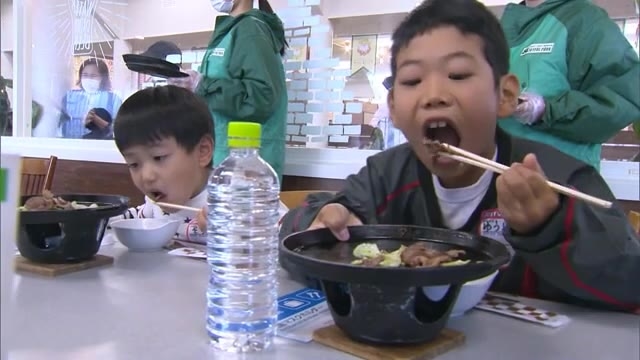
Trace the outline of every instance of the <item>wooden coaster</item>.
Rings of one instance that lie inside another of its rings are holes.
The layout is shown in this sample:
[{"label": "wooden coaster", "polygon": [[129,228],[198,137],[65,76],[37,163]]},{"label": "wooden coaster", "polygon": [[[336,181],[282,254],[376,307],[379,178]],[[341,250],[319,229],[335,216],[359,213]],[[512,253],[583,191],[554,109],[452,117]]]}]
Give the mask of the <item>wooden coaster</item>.
[{"label": "wooden coaster", "polygon": [[55,264],[50,264],[36,263],[26,259],[20,255],[16,256],[15,263],[15,269],[19,272],[25,272],[40,275],[52,277],[80,271],[101,266],[112,265],[114,261],[113,257],[98,254],[93,258],[89,260],[77,263]]},{"label": "wooden coaster", "polygon": [[332,325],[327,327],[316,330],[313,335],[314,341],[333,348],[367,360],[403,360],[426,359],[432,359],[464,343],[465,337],[463,333],[445,328],[433,341],[424,344],[407,346],[375,346],[356,342],[347,337],[337,326]]}]

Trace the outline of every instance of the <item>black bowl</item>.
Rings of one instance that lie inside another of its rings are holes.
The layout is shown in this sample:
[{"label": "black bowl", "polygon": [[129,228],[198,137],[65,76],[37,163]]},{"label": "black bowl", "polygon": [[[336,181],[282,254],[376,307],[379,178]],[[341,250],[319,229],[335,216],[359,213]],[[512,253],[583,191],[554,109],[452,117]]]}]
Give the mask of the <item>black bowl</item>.
[{"label": "black bowl", "polygon": [[[357,341],[376,344],[397,345],[423,343],[434,339],[445,326],[463,283],[487,276],[509,261],[510,255],[505,245],[492,239],[449,230],[412,226],[382,225],[349,227],[351,241],[339,242],[327,228],[290,234],[280,244],[280,261],[283,268],[298,278],[304,277],[318,280],[325,294],[334,322],[348,336]],[[464,258],[472,261],[466,265],[427,268],[387,267],[368,267],[350,264],[354,259],[352,252],[357,245],[364,242],[377,244],[380,249],[392,251],[403,245],[409,245],[419,241],[427,242],[429,247],[444,251],[455,249],[466,250]],[[422,286],[451,285],[446,295],[438,301],[433,301],[424,295]]]},{"label": "black bowl", "polygon": [[[19,211],[19,231],[17,245],[22,256],[31,261],[41,263],[64,263],[84,261],[93,257],[98,251],[108,222],[111,217],[123,214],[128,206],[129,198],[115,195],[77,194],[62,194],[57,196],[69,202],[74,201],[86,203],[96,203],[98,207],[85,209],[67,210]],[[22,205],[30,196],[26,196],[21,199]]]}]

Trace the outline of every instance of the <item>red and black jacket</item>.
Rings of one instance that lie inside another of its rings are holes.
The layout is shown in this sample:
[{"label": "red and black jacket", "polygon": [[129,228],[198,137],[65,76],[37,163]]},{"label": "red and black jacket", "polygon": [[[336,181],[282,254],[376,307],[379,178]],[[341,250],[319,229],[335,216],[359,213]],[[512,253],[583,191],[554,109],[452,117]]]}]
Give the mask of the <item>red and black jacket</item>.
[{"label": "red and black jacket", "polygon": [[[640,241],[619,206],[608,209],[597,208],[583,202],[563,197],[559,209],[536,233],[524,236],[512,234],[507,227],[503,235],[516,252],[508,267],[504,268],[493,284],[493,290],[563,302],[609,309],[636,311],[640,308]],[[322,206],[328,203],[339,203],[348,208],[366,224],[402,224],[444,228],[438,201],[434,192],[431,174],[416,157],[407,143],[370,157],[359,173],[348,177],[344,189],[336,195],[325,193],[311,195],[304,206],[290,211],[283,220],[280,237],[303,230],[309,226]],[[535,153],[545,173],[550,180],[573,187],[584,193],[615,202],[615,198],[606,183],[595,169],[546,145],[510,136],[498,130],[498,162],[507,165],[521,161],[527,153]],[[496,210],[497,204],[494,175],[492,184],[478,207],[463,227],[455,230],[478,233],[482,212]]]}]

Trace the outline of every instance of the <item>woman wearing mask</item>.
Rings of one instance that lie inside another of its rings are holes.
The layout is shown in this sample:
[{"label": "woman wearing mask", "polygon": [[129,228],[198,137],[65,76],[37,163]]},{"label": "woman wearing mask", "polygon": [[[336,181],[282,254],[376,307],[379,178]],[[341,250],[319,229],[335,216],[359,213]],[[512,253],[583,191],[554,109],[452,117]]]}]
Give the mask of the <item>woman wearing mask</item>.
[{"label": "woman wearing mask", "polygon": [[253,9],[253,0],[211,0],[215,10],[228,15],[218,16],[212,36],[200,70],[202,76],[196,91],[208,104],[214,118],[215,134],[214,167],[228,156],[227,129],[229,121],[247,121],[262,123],[262,138],[260,154],[276,171],[281,183],[284,163],[287,105],[288,101],[282,57],[287,46],[282,22],[273,11],[267,0],[259,0],[259,9]]},{"label": "woman wearing mask", "polygon": [[90,110],[96,108],[103,108],[114,118],[122,102],[118,96],[111,91],[111,83],[109,75],[109,69],[103,60],[92,58],[84,61],[79,68],[78,79],[78,83],[79,89],[73,89],[68,91],[63,99],[62,104],[60,123],[60,128],[62,137],[67,138],[81,138],[95,128],[103,130],[111,126],[110,122],[102,118]]}]

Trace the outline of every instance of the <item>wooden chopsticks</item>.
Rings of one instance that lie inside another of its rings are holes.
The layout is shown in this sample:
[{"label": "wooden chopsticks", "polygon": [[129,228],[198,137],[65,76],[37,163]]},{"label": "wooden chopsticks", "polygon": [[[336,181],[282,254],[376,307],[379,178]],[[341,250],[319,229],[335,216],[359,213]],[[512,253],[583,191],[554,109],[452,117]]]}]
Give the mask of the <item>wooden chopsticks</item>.
[{"label": "wooden chopsticks", "polygon": [[198,209],[198,208],[180,205],[176,204],[161,202],[157,202],[153,200],[152,201],[153,203],[161,207],[170,208],[172,208],[178,210],[184,210],[196,212],[199,212],[203,209]]},{"label": "wooden chopsticks", "polygon": [[[426,146],[437,146],[439,150],[438,155],[450,158],[454,160],[501,174],[510,167],[501,164],[472,153],[448,144],[436,142],[428,142]],[[611,208],[613,203],[575,190],[547,180],[548,185],[557,192],[567,196],[572,197],[603,208]]]}]

